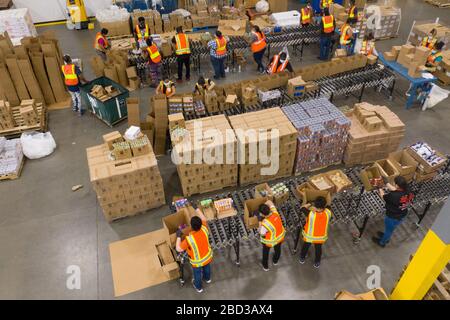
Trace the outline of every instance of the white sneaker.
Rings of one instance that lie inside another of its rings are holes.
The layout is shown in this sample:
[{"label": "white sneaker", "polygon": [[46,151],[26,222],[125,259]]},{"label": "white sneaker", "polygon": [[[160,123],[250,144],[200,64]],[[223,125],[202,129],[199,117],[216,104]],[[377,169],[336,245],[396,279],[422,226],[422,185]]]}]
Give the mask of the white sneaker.
[{"label": "white sneaker", "polygon": [[276,266],[278,265],[278,262],[274,263],[276,262],[273,262],[273,265]]},{"label": "white sneaker", "polygon": [[320,263],[314,263],[313,267],[314,265],[314,268],[318,269],[320,267]]},{"label": "white sneaker", "polygon": [[266,268],[261,264],[260,265],[265,272],[267,272],[271,269]]},{"label": "white sneaker", "polygon": [[194,288],[198,293],[202,293],[203,291],[203,287],[202,289],[198,289],[195,285],[194,283],[194,279],[192,279],[192,285]]},{"label": "white sneaker", "polygon": [[300,258],[299,259],[299,263],[301,264],[305,264],[305,261],[307,260]]},{"label": "white sneaker", "polygon": [[210,279],[209,280],[205,280],[206,283],[209,284],[213,281]]}]

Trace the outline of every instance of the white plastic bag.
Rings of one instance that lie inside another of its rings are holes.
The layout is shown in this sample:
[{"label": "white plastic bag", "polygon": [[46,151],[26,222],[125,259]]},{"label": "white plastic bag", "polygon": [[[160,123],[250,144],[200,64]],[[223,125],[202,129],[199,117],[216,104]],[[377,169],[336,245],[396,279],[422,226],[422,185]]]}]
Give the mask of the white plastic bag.
[{"label": "white plastic bag", "polygon": [[34,131],[30,132],[26,132],[22,134],[20,139],[22,144],[23,152],[26,157],[30,159],[37,159],[45,157],[49,155],[54,151],[56,147],[56,143],[51,133],[49,132],[44,133],[40,133]]},{"label": "white plastic bag", "polygon": [[434,84],[432,84],[432,88],[428,96],[423,105],[422,110],[425,111],[425,110],[433,107],[440,102],[448,98],[450,91],[446,90],[445,90]]},{"label": "white plastic bag", "polygon": [[264,0],[261,0],[256,3],[255,8],[258,13],[265,13],[269,11],[269,4],[268,2]]}]

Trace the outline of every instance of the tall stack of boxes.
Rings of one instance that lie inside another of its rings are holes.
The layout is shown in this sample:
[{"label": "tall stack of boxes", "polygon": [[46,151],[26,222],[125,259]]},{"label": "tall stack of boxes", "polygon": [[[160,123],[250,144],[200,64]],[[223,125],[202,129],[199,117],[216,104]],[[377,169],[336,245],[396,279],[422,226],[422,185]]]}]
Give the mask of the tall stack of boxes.
[{"label": "tall stack of boxes", "polygon": [[363,37],[366,33],[373,32],[374,34],[375,39],[389,38],[398,36],[398,32],[401,21],[401,9],[396,7],[388,6],[376,6],[380,9],[378,11],[380,15],[380,22],[379,26],[373,31],[373,28],[368,27],[367,24],[370,20],[373,13],[366,10],[364,13],[364,18],[359,21],[356,28],[360,30],[360,36]]},{"label": "tall stack of boxes", "polygon": [[[173,152],[178,160],[177,169],[181,183],[184,196],[190,196],[194,194],[204,193],[222,189],[222,188],[236,186],[237,182],[238,172],[236,146],[236,138],[230,125],[224,114],[205,118],[187,121],[185,123],[186,135],[182,141],[174,145]],[[208,130],[213,130],[222,136],[217,139],[208,134]],[[204,158],[205,155],[210,155],[215,161],[208,162],[209,160]],[[222,156],[215,152],[219,150],[222,150]],[[196,154],[198,161],[195,161]],[[196,128],[199,128],[196,133]]]},{"label": "tall stack of boxes", "polygon": [[[228,117],[231,125],[235,131],[238,143],[239,150],[245,150],[241,155],[246,157],[239,160],[239,182],[243,185],[262,182],[292,175],[295,156],[297,132],[293,125],[279,107],[259,111]],[[261,146],[264,144],[267,139],[267,154],[269,158],[276,157],[275,161],[279,162],[278,171],[274,174],[263,174],[262,169],[275,166],[273,163],[265,164],[261,163],[261,158],[258,154],[261,150]],[[279,130],[279,145],[278,149],[274,148],[275,155],[271,155],[271,137],[273,128]],[[255,143],[257,154],[250,154],[255,148],[250,146]],[[246,130],[253,130],[256,135],[245,135],[245,132],[249,133],[251,132]],[[256,158],[256,164],[250,163],[253,156]],[[244,136],[238,132],[244,132]]]},{"label": "tall stack of boxes", "polygon": [[354,111],[346,114],[351,121],[351,127],[349,133],[349,138],[344,157],[344,164],[351,165],[362,164],[378,160],[387,158],[390,153],[397,150],[405,134],[405,126],[395,113],[391,111],[385,106],[377,106],[364,102],[355,105]]},{"label": "tall stack of boxes", "polygon": [[91,182],[96,193],[99,203],[102,208],[106,220],[110,222],[114,220],[139,213],[165,204],[165,198],[162,179],[158,168],[156,159],[152,149],[147,139],[146,147],[136,141],[131,141],[131,153],[135,153],[133,157],[124,157],[120,159],[111,160],[111,152],[120,145],[127,144],[118,132],[114,132],[103,137],[105,143],[96,147],[87,148],[87,156]]},{"label": "tall stack of boxes", "polygon": [[321,98],[291,105],[281,108],[292,123],[298,132],[295,168],[295,174],[309,171],[341,162],[346,147],[349,129],[351,124],[344,114],[339,110],[325,98]]},{"label": "tall stack of boxes", "polygon": [[165,154],[166,144],[166,140],[168,124],[168,115],[167,100],[165,95],[155,95],[152,100],[153,104],[153,110],[155,117],[155,128],[154,147],[156,155],[161,155]]}]

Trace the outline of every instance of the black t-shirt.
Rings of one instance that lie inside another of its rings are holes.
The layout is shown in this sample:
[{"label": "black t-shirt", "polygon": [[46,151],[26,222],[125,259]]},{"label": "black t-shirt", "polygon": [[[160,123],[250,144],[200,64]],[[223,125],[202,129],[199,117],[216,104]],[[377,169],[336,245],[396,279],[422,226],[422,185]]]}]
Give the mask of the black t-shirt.
[{"label": "black t-shirt", "polygon": [[412,201],[414,197],[413,193],[409,193],[402,190],[396,190],[398,191],[393,191],[385,194],[383,198],[386,203],[385,207],[387,216],[393,219],[400,220],[406,216],[408,212],[407,208]]}]

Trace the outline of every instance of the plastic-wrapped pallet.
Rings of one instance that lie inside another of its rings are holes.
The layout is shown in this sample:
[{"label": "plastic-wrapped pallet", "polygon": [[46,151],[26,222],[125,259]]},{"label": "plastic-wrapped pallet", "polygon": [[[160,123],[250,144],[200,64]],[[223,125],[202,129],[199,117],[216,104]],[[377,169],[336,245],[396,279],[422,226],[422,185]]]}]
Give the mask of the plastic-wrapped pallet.
[{"label": "plastic-wrapped pallet", "polygon": [[130,17],[130,13],[124,8],[120,8],[113,5],[109,9],[105,9],[97,11],[96,18],[99,22],[101,28],[105,28],[109,30],[108,36],[112,37],[116,36],[127,35],[131,34],[130,26],[129,21]]},{"label": "plastic-wrapped pallet", "polygon": [[20,45],[21,38],[28,37],[37,37],[37,32],[32,20],[29,9],[25,8],[20,9],[14,9],[4,10],[0,11],[0,33],[8,32],[9,37],[14,45]]},{"label": "plastic-wrapped pallet", "polygon": [[270,17],[270,21],[276,25],[282,27],[288,27],[299,26],[300,24],[300,14],[297,10],[292,10],[292,11],[273,13]]},{"label": "plastic-wrapped pallet", "polygon": [[348,133],[351,124],[344,114],[325,98],[321,98],[291,105],[283,107],[282,109],[299,133],[296,156],[295,169],[296,174],[309,171],[341,162],[343,157],[347,142]]},{"label": "plastic-wrapped pallet", "polygon": [[[0,141],[0,176],[10,175],[11,174],[19,174],[19,173],[23,159],[23,153],[21,144],[20,139],[6,140],[2,139]],[[1,145],[3,145],[3,148],[1,148]]]}]

